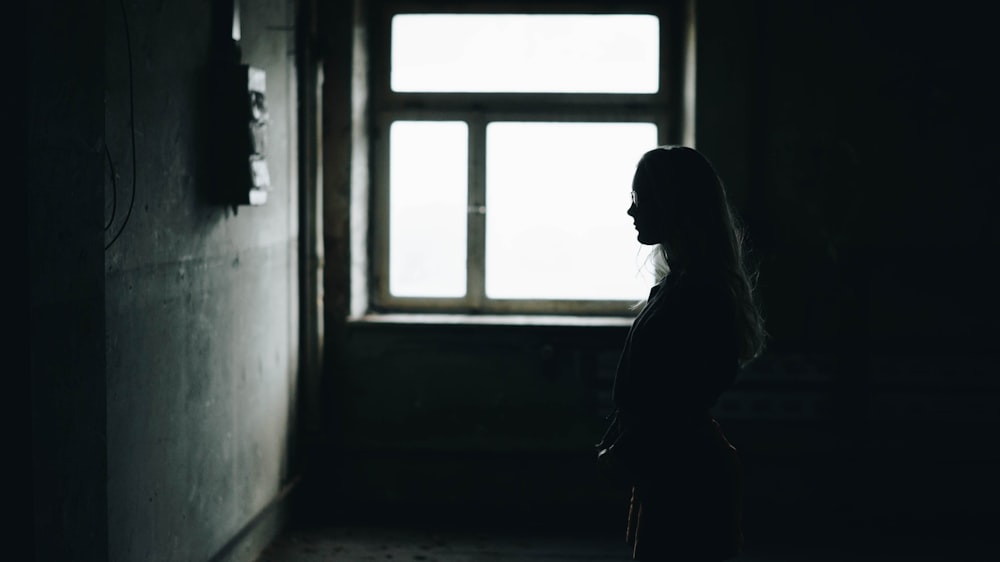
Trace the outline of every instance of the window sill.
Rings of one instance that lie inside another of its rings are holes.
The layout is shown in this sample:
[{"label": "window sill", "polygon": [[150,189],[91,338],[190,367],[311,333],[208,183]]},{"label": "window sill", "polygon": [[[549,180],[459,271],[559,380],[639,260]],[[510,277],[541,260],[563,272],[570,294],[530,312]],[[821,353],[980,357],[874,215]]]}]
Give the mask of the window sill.
[{"label": "window sill", "polygon": [[627,327],[631,325],[633,318],[616,316],[533,315],[443,314],[381,313],[350,317],[346,321],[350,324],[415,325],[462,326],[528,326],[551,327],[587,327],[606,328]]}]

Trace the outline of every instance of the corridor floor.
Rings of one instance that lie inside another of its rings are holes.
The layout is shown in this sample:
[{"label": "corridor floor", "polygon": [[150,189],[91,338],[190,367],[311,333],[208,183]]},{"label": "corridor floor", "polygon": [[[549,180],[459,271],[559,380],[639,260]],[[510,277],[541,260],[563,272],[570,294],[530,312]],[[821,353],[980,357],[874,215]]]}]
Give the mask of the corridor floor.
[{"label": "corridor floor", "polygon": [[[617,562],[630,560],[629,552],[622,542],[613,537],[601,536],[553,537],[502,532],[444,532],[372,527],[336,527],[332,526],[289,531],[280,537],[263,553],[257,562],[383,561],[402,562],[496,562],[512,561],[533,562]],[[971,562],[993,559],[986,555],[984,545],[965,541],[915,543],[911,541],[901,542],[888,539],[877,545],[863,544],[852,546],[814,545],[748,547],[746,553],[731,562]]]}]

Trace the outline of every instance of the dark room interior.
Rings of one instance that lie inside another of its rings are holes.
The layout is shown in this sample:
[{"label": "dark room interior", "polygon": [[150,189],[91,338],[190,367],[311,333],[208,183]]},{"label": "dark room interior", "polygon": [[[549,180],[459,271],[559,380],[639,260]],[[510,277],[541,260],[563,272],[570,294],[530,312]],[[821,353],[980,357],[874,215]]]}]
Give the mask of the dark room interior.
[{"label": "dark room interior", "polygon": [[[26,87],[8,111],[28,132],[13,159],[24,163],[26,225],[13,228],[27,254],[27,331],[15,320],[13,350],[29,349],[30,378],[14,390],[20,440],[8,458],[20,466],[16,560],[212,561],[231,560],[629,560],[623,536],[629,491],[601,479],[594,454],[611,409],[610,385],[634,311],[618,303],[489,299],[490,280],[475,249],[492,231],[475,228],[486,207],[472,205],[492,120],[653,122],[658,144],[693,144],[715,167],[745,228],[768,336],[766,349],[721,396],[711,412],[739,453],[743,469],[745,562],[862,560],[959,561],[992,559],[1000,542],[1000,401],[996,210],[1000,171],[996,21],[986,3],[820,2],[784,0],[462,1],[452,0],[43,0],[25,4],[26,27],[12,21],[25,52]],[[419,14],[652,14],[658,27],[657,85],[650,94],[410,93],[390,83],[392,15]],[[402,298],[392,284],[390,238],[388,126],[395,121],[466,120],[470,187],[467,291],[454,298]],[[626,220],[628,181],[608,188],[623,202],[614,219]],[[234,107],[250,93],[251,127]]]}]

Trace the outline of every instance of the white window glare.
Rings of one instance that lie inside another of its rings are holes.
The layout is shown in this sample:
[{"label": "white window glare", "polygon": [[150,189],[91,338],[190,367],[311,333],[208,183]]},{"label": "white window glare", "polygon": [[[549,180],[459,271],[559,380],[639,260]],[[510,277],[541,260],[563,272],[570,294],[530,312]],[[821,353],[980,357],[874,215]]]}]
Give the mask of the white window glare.
[{"label": "white window glare", "polygon": [[393,17],[391,33],[391,89],[398,92],[508,92],[603,93],[656,93],[659,81],[659,25],[657,16],[640,14],[398,14]]},{"label": "white window glare", "polygon": [[463,297],[466,292],[467,250],[468,152],[468,127],[464,121],[396,121],[390,126],[389,223],[389,290],[392,295],[408,297]]},{"label": "white window glare", "polygon": [[626,213],[631,203],[631,183],[639,155],[657,145],[657,127],[650,123],[491,122],[486,129],[486,238],[485,291],[488,298],[527,299],[638,300],[647,296],[652,280],[647,264],[648,248],[640,248],[631,219]]}]

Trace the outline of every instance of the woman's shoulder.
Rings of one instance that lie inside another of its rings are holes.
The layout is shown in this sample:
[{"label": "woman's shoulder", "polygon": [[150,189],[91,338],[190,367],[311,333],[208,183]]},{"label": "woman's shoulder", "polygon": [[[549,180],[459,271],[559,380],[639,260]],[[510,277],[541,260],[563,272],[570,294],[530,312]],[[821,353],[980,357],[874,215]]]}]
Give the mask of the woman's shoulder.
[{"label": "woman's shoulder", "polygon": [[727,333],[733,323],[732,304],[725,286],[709,276],[694,273],[680,275],[671,282],[663,286],[662,298],[654,304],[647,317],[644,326],[646,334],[655,334],[669,336],[672,341],[687,342],[681,345],[692,347],[689,351],[703,350],[705,338],[715,341],[723,341],[722,334]]},{"label": "woman's shoulder", "polygon": [[667,292],[678,301],[682,302],[717,303],[725,298],[728,293],[728,288],[722,276],[703,271],[693,270],[678,271],[674,279],[667,279]]},{"label": "woman's shoulder", "polygon": [[679,272],[674,280],[665,280],[661,297],[652,315],[654,323],[674,323],[678,322],[690,324],[714,324],[727,321],[731,315],[732,303],[728,288],[721,279],[699,272]]}]

